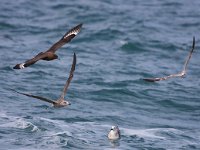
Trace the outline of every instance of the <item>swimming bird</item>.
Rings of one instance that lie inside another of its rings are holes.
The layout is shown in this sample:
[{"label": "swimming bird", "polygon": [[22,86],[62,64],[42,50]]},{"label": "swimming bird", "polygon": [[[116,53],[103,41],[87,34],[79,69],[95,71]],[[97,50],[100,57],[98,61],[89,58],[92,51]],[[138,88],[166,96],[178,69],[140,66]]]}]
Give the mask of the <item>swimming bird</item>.
[{"label": "swimming bird", "polygon": [[18,93],[26,96],[35,98],[49,103],[53,104],[54,107],[63,107],[69,105],[70,105],[70,101],[69,103],[68,101],[64,99],[64,97],[66,93],[70,83],[73,77],[74,71],[75,71],[76,61],[76,54],[74,53],[72,66],[71,67],[70,73],[62,92],[60,98],[55,101],[53,100],[38,96],[32,95],[33,94],[28,94],[16,91],[17,90],[11,89],[12,90]]},{"label": "swimming bird", "polygon": [[116,140],[120,139],[121,133],[120,135],[120,131],[118,127],[118,126],[112,126],[108,134],[108,139],[111,140]]},{"label": "swimming bird", "polygon": [[58,58],[58,57],[55,53],[57,50],[65,44],[69,42],[80,32],[82,25],[83,24],[80,24],[76,26],[70,30],[57,42],[46,51],[45,52],[41,52],[31,59],[28,60],[23,63],[18,64],[13,67],[13,69],[22,69],[31,65],[35,64],[37,61],[42,60],[50,61]]},{"label": "swimming bird", "polygon": [[182,77],[183,78],[186,74],[188,64],[194,50],[195,46],[195,37],[193,37],[193,42],[192,47],[186,60],[182,71],[180,73],[168,75],[168,76],[157,78],[144,78],[143,80],[150,82],[154,82],[164,80],[166,80],[173,77]]}]

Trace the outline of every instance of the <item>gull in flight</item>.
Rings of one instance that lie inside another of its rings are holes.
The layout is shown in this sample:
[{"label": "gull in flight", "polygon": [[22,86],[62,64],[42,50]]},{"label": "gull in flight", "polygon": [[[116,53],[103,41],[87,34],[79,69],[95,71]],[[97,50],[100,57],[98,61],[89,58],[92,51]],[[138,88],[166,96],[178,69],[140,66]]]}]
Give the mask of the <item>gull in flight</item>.
[{"label": "gull in flight", "polygon": [[72,67],[71,65],[71,70],[69,75],[68,80],[67,80],[62,92],[60,98],[57,100],[56,101],[42,97],[33,95],[32,94],[28,94],[16,91],[17,90],[10,89],[18,93],[26,96],[35,98],[49,103],[53,104],[54,107],[63,107],[71,104],[69,103],[71,102],[66,101],[64,98],[64,97],[66,93],[70,83],[73,77],[73,74],[75,70],[76,62],[76,55],[74,52]]},{"label": "gull in flight", "polygon": [[116,140],[120,139],[120,135],[121,137],[120,132],[120,131],[118,127],[119,126],[112,126],[108,134],[108,139],[111,140]]},{"label": "gull in flight", "polygon": [[28,60],[23,63],[18,64],[13,67],[13,69],[22,69],[31,65],[35,64],[37,61],[42,60],[50,61],[58,58],[58,56],[54,53],[65,44],[69,42],[80,32],[82,25],[83,24],[80,24],[76,26],[70,30],[57,42],[46,51],[45,52],[41,52],[31,59]]},{"label": "gull in flight", "polygon": [[180,73],[168,75],[168,76],[157,78],[144,78],[143,80],[150,82],[154,82],[164,80],[166,80],[173,77],[184,77],[186,74],[188,64],[194,50],[195,46],[195,37],[193,37],[193,44],[188,56],[185,62],[183,69]]}]

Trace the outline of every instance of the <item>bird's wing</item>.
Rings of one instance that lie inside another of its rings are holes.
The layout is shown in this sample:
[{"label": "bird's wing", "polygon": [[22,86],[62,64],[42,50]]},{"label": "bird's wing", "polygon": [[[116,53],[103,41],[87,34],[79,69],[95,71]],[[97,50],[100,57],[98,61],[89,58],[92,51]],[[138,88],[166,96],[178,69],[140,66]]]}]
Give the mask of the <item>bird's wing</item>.
[{"label": "bird's wing", "polygon": [[47,53],[44,53],[42,52],[40,53],[33,58],[29,60],[26,61],[25,64],[26,67],[31,65],[35,63],[39,60],[46,57]]},{"label": "bird's wing", "polygon": [[144,81],[153,82],[160,81],[162,79],[160,78],[145,78],[143,79]]},{"label": "bird's wing", "polygon": [[12,68],[15,69],[22,69],[31,65],[32,65],[41,59],[46,57],[47,54],[42,52],[40,53],[31,59],[28,60],[23,63],[19,64],[18,64],[14,67]]},{"label": "bird's wing", "polygon": [[154,82],[159,81],[166,80],[173,77],[180,77],[183,75],[180,73],[176,74],[172,74],[164,77],[156,78],[144,78],[143,80],[150,82]]},{"label": "bird's wing", "polygon": [[187,69],[187,66],[191,57],[195,47],[195,37],[193,37],[193,44],[188,56],[184,65],[183,70],[185,73]]},{"label": "bird's wing", "polygon": [[64,97],[66,93],[70,83],[73,77],[73,74],[75,70],[76,62],[76,54],[74,53],[72,66],[71,67],[70,73],[68,79],[69,80],[67,80],[62,92],[61,97],[60,99],[64,99]]},{"label": "bird's wing", "polygon": [[65,44],[69,42],[80,32],[82,25],[83,24],[80,24],[76,26],[70,30],[57,42],[51,47],[50,46],[49,50],[46,51],[50,52],[49,51],[53,53],[56,53],[54,52]]},{"label": "bird's wing", "polygon": [[166,80],[166,78],[162,77],[164,78],[143,78],[143,80],[150,82],[154,82],[164,80]]},{"label": "bird's wing", "polygon": [[33,94],[28,94],[16,91],[17,90],[11,89],[9,89],[15,92],[26,96],[35,98],[40,100],[54,104],[57,103],[55,101],[45,98],[39,96],[31,95]]},{"label": "bird's wing", "polygon": [[193,44],[187,59],[184,65],[183,71],[181,73],[175,74],[174,74],[167,76],[159,78],[144,78],[143,80],[150,82],[154,82],[169,79],[167,78],[178,77],[183,77],[184,76],[186,72],[187,66],[191,57],[195,47],[195,37],[193,37]]}]

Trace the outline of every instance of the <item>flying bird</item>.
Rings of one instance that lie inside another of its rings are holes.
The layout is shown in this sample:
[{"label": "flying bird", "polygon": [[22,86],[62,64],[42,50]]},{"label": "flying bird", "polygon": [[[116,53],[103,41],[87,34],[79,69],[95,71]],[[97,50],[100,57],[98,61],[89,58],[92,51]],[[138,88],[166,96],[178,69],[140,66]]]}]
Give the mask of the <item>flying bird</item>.
[{"label": "flying bird", "polygon": [[183,69],[180,73],[168,75],[168,76],[157,78],[144,78],[143,80],[150,82],[154,82],[164,80],[166,80],[173,77],[184,77],[186,74],[188,64],[194,50],[195,46],[195,37],[193,37],[193,44],[188,56],[185,62]]},{"label": "flying bird", "polygon": [[28,94],[16,91],[17,90],[11,89],[12,90],[18,93],[26,96],[35,98],[49,103],[53,104],[54,107],[63,107],[69,105],[70,105],[70,101],[69,103],[68,101],[64,99],[64,95],[65,96],[70,83],[73,77],[74,71],[75,71],[76,61],[76,55],[74,52],[72,67],[71,65],[71,70],[69,75],[68,80],[67,80],[62,92],[60,98],[56,100],[55,101],[50,99],[38,96],[32,95],[33,94]]},{"label": "flying bird", "polygon": [[50,61],[58,58],[58,56],[54,53],[65,44],[69,42],[80,32],[82,25],[83,24],[80,24],[76,26],[70,30],[57,42],[46,51],[45,52],[41,52],[31,59],[28,60],[23,63],[18,64],[13,67],[13,69],[22,69],[31,65],[35,64],[37,61],[42,60]]},{"label": "flying bird", "polygon": [[120,139],[120,135],[121,137],[120,132],[120,131],[118,127],[119,126],[112,126],[108,134],[108,139],[111,140],[116,140]]}]

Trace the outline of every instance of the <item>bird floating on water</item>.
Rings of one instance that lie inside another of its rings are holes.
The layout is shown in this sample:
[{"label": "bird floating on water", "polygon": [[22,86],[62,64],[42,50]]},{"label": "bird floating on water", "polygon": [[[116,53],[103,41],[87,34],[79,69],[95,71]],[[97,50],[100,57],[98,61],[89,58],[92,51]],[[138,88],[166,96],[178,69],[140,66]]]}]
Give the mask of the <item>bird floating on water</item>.
[{"label": "bird floating on water", "polygon": [[65,44],[69,42],[80,32],[82,25],[83,24],[80,24],[76,26],[70,30],[57,42],[46,51],[45,52],[41,52],[31,59],[28,60],[23,63],[18,64],[13,67],[13,69],[22,69],[27,67],[36,63],[37,61],[42,60],[50,61],[58,58],[58,57],[55,53],[57,50]]},{"label": "bird floating on water", "polygon": [[112,126],[108,134],[108,139],[111,140],[116,140],[120,139],[121,133],[120,135],[120,131],[118,127],[118,126]]},{"label": "bird floating on water", "polygon": [[32,94],[28,94],[20,92],[19,92],[13,89],[10,89],[18,93],[26,96],[35,98],[49,103],[53,104],[54,107],[63,107],[71,104],[69,103],[71,102],[66,101],[64,98],[64,97],[66,93],[70,83],[73,77],[73,75],[75,70],[76,62],[76,54],[74,53],[72,66],[71,67],[70,73],[62,92],[60,98],[57,100],[56,101],[42,97],[33,95]]},{"label": "bird floating on water", "polygon": [[150,82],[154,82],[164,80],[166,80],[173,77],[184,77],[186,74],[188,64],[194,50],[195,46],[195,37],[193,37],[193,44],[188,56],[185,62],[183,69],[180,73],[168,75],[168,76],[157,78],[144,78],[143,80]]}]

